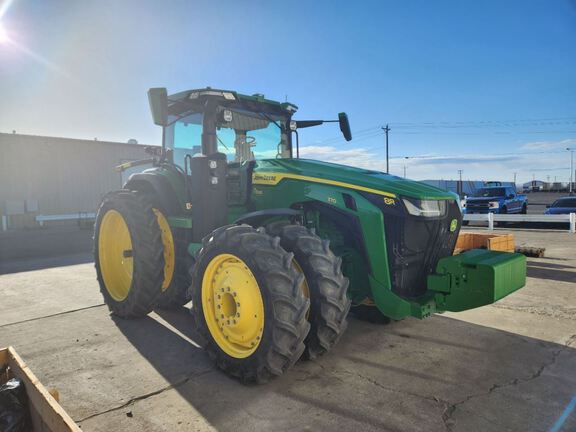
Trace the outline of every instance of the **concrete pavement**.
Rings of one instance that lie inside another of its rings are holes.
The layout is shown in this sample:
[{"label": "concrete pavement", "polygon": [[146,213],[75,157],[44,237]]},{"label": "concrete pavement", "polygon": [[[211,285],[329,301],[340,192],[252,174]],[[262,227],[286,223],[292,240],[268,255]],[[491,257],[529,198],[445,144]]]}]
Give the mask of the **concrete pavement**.
[{"label": "concrete pavement", "polygon": [[[300,362],[283,377],[263,386],[244,386],[215,369],[201,348],[196,345],[188,311],[160,311],[142,319],[128,321],[112,318],[101,300],[92,264],[79,264],[0,275],[0,345],[13,345],[45,385],[59,389],[63,406],[85,431],[295,430],[474,431],[514,431],[549,430],[576,392],[576,255],[576,237],[565,232],[515,231],[519,243],[547,248],[546,258],[529,260],[528,286],[496,304],[464,313],[438,315],[424,321],[411,319],[380,326],[351,319],[347,333],[333,351],[316,361]],[[576,413],[571,413],[562,430],[576,430]]]}]

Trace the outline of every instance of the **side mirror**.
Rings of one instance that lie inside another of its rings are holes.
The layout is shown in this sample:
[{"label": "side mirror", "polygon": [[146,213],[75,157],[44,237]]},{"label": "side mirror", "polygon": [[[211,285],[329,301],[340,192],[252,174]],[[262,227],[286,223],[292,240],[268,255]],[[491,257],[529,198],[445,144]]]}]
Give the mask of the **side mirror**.
[{"label": "side mirror", "polygon": [[546,208],[551,208],[551,205],[546,205]]},{"label": "side mirror", "polygon": [[338,118],[340,129],[346,141],[350,141],[352,138],[351,130],[350,127],[349,120],[346,113],[343,112],[338,114]]},{"label": "side mirror", "polygon": [[161,126],[166,126],[168,114],[167,113],[168,103],[167,92],[166,88],[150,88],[148,91],[148,96],[151,113],[155,124]]}]

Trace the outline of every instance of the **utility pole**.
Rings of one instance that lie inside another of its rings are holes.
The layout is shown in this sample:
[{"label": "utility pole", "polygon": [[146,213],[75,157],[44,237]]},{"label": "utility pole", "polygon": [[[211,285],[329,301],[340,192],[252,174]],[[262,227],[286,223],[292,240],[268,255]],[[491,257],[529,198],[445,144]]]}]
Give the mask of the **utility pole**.
[{"label": "utility pole", "polygon": [[458,191],[458,195],[461,197],[463,195],[462,174],[463,170],[461,169],[458,170],[459,178]]},{"label": "utility pole", "polygon": [[514,187],[516,187],[517,174],[515,171],[514,176]]},{"label": "utility pole", "polygon": [[380,128],[385,132],[386,152],[386,173],[389,174],[389,145],[388,134],[391,129],[389,127],[387,123],[386,126]]},{"label": "utility pole", "polygon": [[575,175],[574,171],[574,167],[573,158],[575,149],[573,148],[566,148],[567,151],[570,151],[571,155],[570,172],[570,188],[569,186],[570,195],[574,194],[573,193],[574,175]]},{"label": "utility pole", "polygon": [[404,165],[403,168],[404,172],[404,176],[402,177],[406,178],[406,165]]}]

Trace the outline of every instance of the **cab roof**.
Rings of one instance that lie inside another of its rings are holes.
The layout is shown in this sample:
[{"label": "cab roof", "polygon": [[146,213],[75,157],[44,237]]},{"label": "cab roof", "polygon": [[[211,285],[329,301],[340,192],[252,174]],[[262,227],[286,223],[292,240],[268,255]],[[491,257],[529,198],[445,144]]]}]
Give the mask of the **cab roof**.
[{"label": "cab roof", "polygon": [[168,113],[171,115],[180,115],[186,112],[202,112],[206,101],[210,99],[220,100],[224,106],[232,107],[236,106],[255,111],[263,110],[272,114],[292,115],[297,111],[298,107],[294,104],[287,102],[282,103],[268,99],[262,94],[245,95],[231,90],[215,89],[209,87],[204,88],[187,90],[168,96]]}]

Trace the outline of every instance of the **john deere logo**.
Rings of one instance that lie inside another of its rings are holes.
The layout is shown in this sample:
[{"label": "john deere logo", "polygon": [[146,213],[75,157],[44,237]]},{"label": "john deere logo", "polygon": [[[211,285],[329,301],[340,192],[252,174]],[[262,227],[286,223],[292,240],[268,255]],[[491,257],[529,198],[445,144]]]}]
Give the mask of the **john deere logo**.
[{"label": "john deere logo", "polygon": [[457,219],[453,219],[451,222],[450,227],[450,232],[454,232],[456,230],[458,223]]}]

